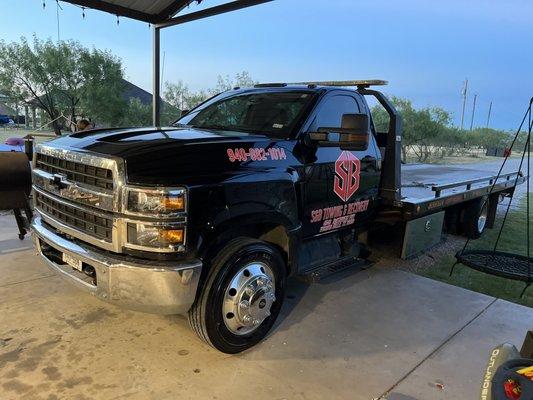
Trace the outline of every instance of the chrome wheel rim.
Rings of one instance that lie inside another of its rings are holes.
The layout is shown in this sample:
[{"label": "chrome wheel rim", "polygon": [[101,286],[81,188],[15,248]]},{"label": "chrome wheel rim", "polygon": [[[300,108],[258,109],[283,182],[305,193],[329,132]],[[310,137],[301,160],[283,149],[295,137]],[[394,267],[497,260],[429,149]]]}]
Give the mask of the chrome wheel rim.
[{"label": "chrome wheel rim", "polygon": [[237,335],[244,335],[249,334],[256,330],[271,313],[271,308],[276,299],[275,294],[275,280],[273,272],[266,264],[259,262],[254,262],[246,265],[237,272],[230,282],[224,294],[223,309],[223,320],[228,330]]},{"label": "chrome wheel rim", "polygon": [[486,201],[485,201],[482,207],[478,220],[478,230],[480,233],[483,232],[484,229],[486,224],[488,213],[488,206]]}]

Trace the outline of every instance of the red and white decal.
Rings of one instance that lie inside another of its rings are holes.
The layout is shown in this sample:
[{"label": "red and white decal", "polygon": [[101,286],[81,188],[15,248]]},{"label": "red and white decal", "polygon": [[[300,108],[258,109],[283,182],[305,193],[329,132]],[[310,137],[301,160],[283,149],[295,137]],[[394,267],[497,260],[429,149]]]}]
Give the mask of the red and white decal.
[{"label": "red and white decal", "polygon": [[319,232],[325,232],[354,224],[356,214],[368,210],[369,200],[363,200],[341,205],[317,209],[311,211],[311,217],[310,222],[314,223],[323,222]]},{"label": "red and white decal", "polygon": [[243,148],[227,149],[228,158],[230,162],[245,162],[250,160],[253,161],[261,161],[274,160],[272,161],[284,160],[287,158],[285,152],[283,148],[275,147],[266,149],[264,148],[249,148],[248,151]]},{"label": "red and white decal", "polygon": [[342,201],[348,201],[359,188],[360,180],[360,160],[350,152],[346,151],[342,151],[335,163],[335,169],[334,186],[333,190]]}]

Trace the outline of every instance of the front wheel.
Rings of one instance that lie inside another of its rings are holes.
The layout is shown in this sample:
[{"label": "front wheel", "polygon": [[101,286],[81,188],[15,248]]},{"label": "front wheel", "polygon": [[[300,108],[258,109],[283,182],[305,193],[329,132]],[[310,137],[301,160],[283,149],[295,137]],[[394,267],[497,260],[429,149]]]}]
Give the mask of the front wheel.
[{"label": "front wheel", "polygon": [[286,276],[285,264],[278,250],[264,242],[246,238],[237,238],[228,243],[214,259],[201,293],[189,312],[188,316],[191,327],[206,343],[225,353],[238,353],[255,345],[267,335],[278,315],[283,301]]}]

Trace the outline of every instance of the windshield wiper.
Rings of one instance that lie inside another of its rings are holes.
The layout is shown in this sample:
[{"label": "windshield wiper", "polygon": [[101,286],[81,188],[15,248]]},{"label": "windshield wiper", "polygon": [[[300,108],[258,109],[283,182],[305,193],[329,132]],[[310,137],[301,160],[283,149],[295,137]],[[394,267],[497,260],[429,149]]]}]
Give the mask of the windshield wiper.
[{"label": "windshield wiper", "polygon": [[229,127],[221,125],[213,124],[211,125],[192,125],[193,128],[203,129],[222,130],[231,130]]}]

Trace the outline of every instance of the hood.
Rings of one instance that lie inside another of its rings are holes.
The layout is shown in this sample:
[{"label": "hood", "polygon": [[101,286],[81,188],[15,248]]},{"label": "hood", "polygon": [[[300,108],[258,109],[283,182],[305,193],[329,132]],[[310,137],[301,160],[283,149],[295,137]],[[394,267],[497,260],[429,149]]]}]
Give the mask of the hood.
[{"label": "hood", "polygon": [[76,151],[97,153],[122,158],[125,162],[128,182],[136,184],[177,185],[192,185],[226,179],[247,169],[267,168],[271,162],[241,163],[230,160],[228,150],[256,148],[267,149],[278,146],[283,142],[286,149],[290,142],[260,135],[229,131],[210,130],[193,128],[142,128],[136,129],[122,128],[120,129],[83,131],[53,140],[47,144],[70,148]]},{"label": "hood", "polygon": [[93,130],[79,132],[56,139],[52,143],[56,145],[87,151],[126,158],[139,153],[150,153],[160,147],[172,147],[203,143],[214,143],[222,141],[233,142],[267,139],[266,136],[240,132],[207,130],[191,128],[121,128],[119,129]]}]

